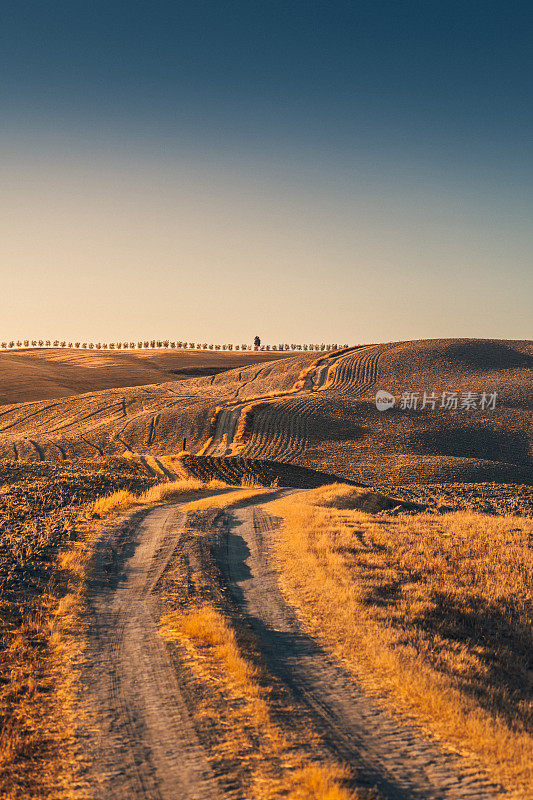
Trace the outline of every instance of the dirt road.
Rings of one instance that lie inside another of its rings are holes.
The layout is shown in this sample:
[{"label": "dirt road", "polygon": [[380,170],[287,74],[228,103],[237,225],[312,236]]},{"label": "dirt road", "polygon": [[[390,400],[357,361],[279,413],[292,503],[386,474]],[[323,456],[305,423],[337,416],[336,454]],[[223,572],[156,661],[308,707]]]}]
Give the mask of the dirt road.
[{"label": "dirt road", "polygon": [[178,681],[158,630],[152,591],[179,541],[179,532],[184,518],[180,505],[168,505],[135,515],[118,528],[110,529],[99,549],[94,579],[90,588],[88,619],[89,650],[86,656],[84,697],[95,719],[96,730],[85,730],[80,747],[88,753],[89,768],[84,780],[91,786],[91,800],[109,800],[210,800],[219,796],[205,756],[198,742],[193,723],[181,695]]},{"label": "dirt road", "polygon": [[[91,798],[125,800],[209,800],[223,795],[211,773],[207,754],[202,749],[194,727],[195,707],[187,707],[180,691],[180,682],[157,628],[157,608],[153,590],[176,549],[180,548],[184,518],[181,506],[174,504],[137,512],[122,525],[109,529],[98,550],[89,596],[88,621],[89,649],[86,655],[83,694],[94,714],[94,726],[85,730],[80,745],[88,755],[89,766],[85,778],[91,787]],[[282,596],[268,551],[276,532],[274,522],[259,502],[231,511],[230,522],[221,541],[218,528],[216,554],[223,581],[255,633],[268,670],[284,683],[296,703],[305,706],[330,753],[357,771],[357,786],[377,786],[383,798],[438,800],[491,800],[499,795],[496,788],[463,762],[462,758],[426,738],[415,726],[402,724],[369,698],[348,674],[303,631],[296,616]]]}]

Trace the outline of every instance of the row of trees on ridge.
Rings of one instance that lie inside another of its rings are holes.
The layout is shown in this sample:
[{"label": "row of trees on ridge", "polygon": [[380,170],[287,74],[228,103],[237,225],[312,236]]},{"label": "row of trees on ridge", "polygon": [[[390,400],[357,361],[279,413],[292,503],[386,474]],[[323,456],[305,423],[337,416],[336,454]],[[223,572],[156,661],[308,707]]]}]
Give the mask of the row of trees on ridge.
[{"label": "row of trees on ridge", "polygon": [[213,344],[163,340],[150,340],[134,342],[113,342],[109,343],[75,342],[45,340],[3,341],[0,345],[2,349],[32,348],[64,348],[98,350],[124,350],[157,349],[162,348],[194,350],[239,351],[327,351],[336,350],[349,345],[329,344],[297,344],[281,343],[276,345],[222,344]]}]

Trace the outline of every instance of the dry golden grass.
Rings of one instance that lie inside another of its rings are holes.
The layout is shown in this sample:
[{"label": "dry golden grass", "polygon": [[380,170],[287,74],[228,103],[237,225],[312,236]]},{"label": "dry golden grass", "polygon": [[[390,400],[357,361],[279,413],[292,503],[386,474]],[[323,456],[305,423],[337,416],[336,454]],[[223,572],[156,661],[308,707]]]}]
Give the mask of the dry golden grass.
[{"label": "dry golden grass", "polygon": [[109,516],[110,514],[125,510],[133,505],[137,502],[137,496],[127,490],[119,490],[119,491],[107,496],[102,497],[95,501],[92,510],[92,514],[94,518]]},{"label": "dry golden grass", "polygon": [[209,436],[204,443],[198,452],[197,455],[203,455],[206,453],[210,446],[213,440],[213,436]]},{"label": "dry golden grass", "polygon": [[161,456],[160,460],[169,470],[177,476],[177,479],[183,479],[187,480],[191,477],[184,468],[182,458],[183,456],[188,455],[188,451],[181,451],[175,454],[165,456]]},{"label": "dry golden grass", "polygon": [[[176,637],[184,637],[201,647],[212,649],[213,658],[222,663],[229,679],[238,683],[246,685],[251,695],[257,699],[261,699],[261,692],[254,679],[257,677],[257,670],[241,656],[233,629],[229,627],[222,615],[211,605],[205,604],[185,614],[174,612],[164,615],[161,620],[161,632],[164,638],[170,640]],[[259,716],[263,718],[265,705],[263,701]]]},{"label": "dry golden grass", "polygon": [[282,535],[277,539],[276,552],[282,574],[282,587],[290,602],[296,605],[312,633],[341,658],[371,690],[381,695],[396,709],[415,717],[436,735],[479,760],[492,775],[520,797],[528,796],[533,782],[533,718],[531,656],[533,649],[531,587],[533,583],[533,521],[522,517],[494,517],[466,512],[438,515],[380,517],[347,508],[354,499],[351,487],[328,487],[276,501],[270,508],[284,519]]},{"label": "dry golden grass", "polygon": [[[241,487],[250,489],[253,488],[259,489],[260,488],[265,488],[263,484],[259,482],[253,474],[245,473],[241,479],[240,484]],[[270,485],[270,489],[278,486],[277,482],[272,482]]]},{"label": "dry golden grass", "polygon": [[216,686],[216,692],[225,696],[224,714],[216,707],[212,695],[197,708],[197,722],[204,722],[216,728],[216,755],[226,762],[241,761],[248,774],[248,796],[263,800],[287,798],[291,800],[356,800],[361,796],[346,789],[342,784],[347,777],[347,773],[339,764],[311,763],[299,753],[298,743],[284,732],[273,716],[269,701],[270,693],[257,666],[243,654],[233,626],[213,605],[206,603],[188,610],[175,610],[164,615],[161,621],[161,634],[168,641],[177,641],[186,646],[198,678],[205,684]]},{"label": "dry golden grass", "polygon": [[68,783],[71,773],[69,762],[72,750],[72,732],[68,722],[63,695],[58,689],[61,676],[61,656],[39,617],[27,615],[25,620],[7,646],[3,646],[2,659],[4,669],[8,665],[8,671],[3,672],[4,683],[0,699],[3,720],[0,742],[0,796],[5,800],[21,800],[26,797],[43,798],[54,796],[63,800],[69,799]]},{"label": "dry golden grass", "polygon": [[[140,505],[174,501],[183,502],[194,496],[206,492],[221,492],[232,491],[231,487],[221,481],[215,480],[205,482],[192,478],[185,478],[178,481],[159,483],[138,495],[125,490],[121,490],[110,495],[99,498],[92,507],[92,514],[94,518],[100,518],[107,517],[118,512],[124,511],[136,505]],[[208,503],[215,502],[214,498],[206,498],[203,502]]]},{"label": "dry golden grass", "polygon": [[138,503],[148,503],[178,501],[183,501],[192,495],[207,492],[222,492],[231,491],[231,487],[219,480],[212,480],[208,482],[203,482],[192,478],[188,478],[177,481],[161,483],[149,489],[138,497]]},{"label": "dry golden grass", "polygon": [[340,484],[336,483],[321,487],[308,496],[311,502],[319,506],[332,507],[336,509],[357,510],[374,513],[401,505],[402,501],[393,497],[361,487],[356,487],[346,484]]},{"label": "dry golden grass", "polygon": [[[292,779],[293,787],[289,789],[288,800],[346,800],[354,795],[338,784],[346,776],[341,769],[307,766],[295,772]],[[366,793],[366,797],[378,799],[378,794],[374,793]]]}]

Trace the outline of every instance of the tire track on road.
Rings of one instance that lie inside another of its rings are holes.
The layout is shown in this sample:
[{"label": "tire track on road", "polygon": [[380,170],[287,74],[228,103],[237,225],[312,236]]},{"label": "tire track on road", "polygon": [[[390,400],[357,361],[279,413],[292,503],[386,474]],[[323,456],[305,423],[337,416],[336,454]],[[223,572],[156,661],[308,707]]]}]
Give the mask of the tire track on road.
[{"label": "tire track on road", "polygon": [[82,693],[98,725],[98,731],[89,725],[78,732],[80,745],[90,756],[84,777],[90,787],[92,800],[214,800],[220,795],[186,707],[169,654],[159,634],[157,607],[152,592],[179,542],[184,519],[181,509],[177,504],[135,513],[121,526],[110,528],[98,547],[93,576],[89,586],[86,616],[87,645],[82,664]]}]

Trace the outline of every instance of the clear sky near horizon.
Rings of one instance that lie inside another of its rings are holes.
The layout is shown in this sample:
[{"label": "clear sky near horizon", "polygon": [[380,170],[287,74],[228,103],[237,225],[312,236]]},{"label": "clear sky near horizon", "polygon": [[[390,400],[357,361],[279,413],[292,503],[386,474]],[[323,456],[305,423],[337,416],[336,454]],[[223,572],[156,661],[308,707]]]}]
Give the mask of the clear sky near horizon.
[{"label": "clear sky near horizon", "polygon": [[531,338],[533,317],[533,4],[484,0],[229,1],[3,0],[0,4],[0,269],[0,338],[59,338],[109,341],[152,337],[242,343],[259,334],[265,342],[367,342],[442,337]]}]

